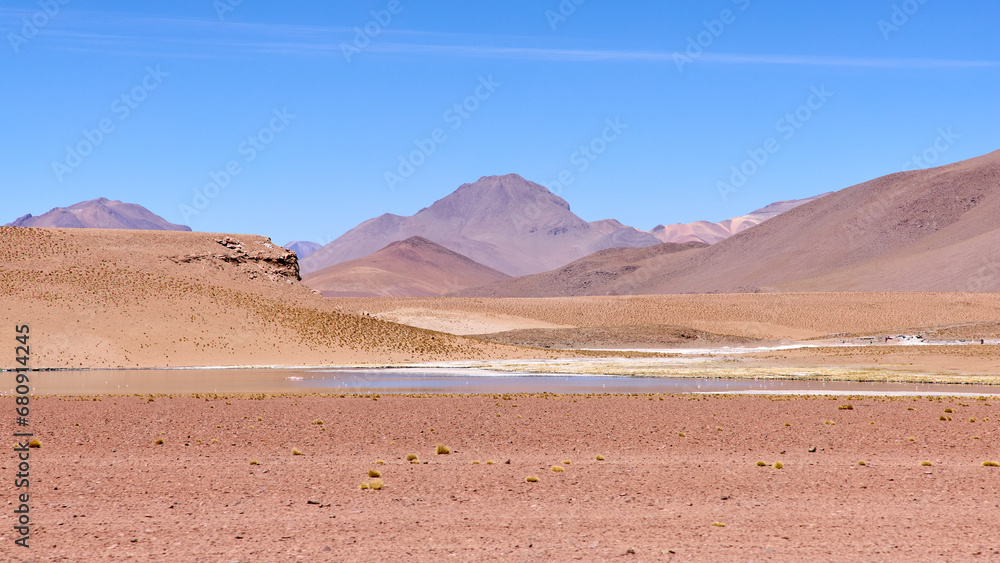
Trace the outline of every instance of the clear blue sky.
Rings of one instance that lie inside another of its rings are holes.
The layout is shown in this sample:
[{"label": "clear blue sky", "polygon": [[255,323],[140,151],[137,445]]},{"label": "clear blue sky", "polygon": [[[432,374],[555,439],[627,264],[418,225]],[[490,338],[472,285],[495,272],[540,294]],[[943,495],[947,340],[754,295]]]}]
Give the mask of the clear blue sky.
[{"label": "clear blue sky", "polygon": [[[1000,4],[993,0],[850,0],[835,2],[732,0],[673,1],[511,0],[489,2],[192,0],[145,2],[3,0],[0,10],[3,130],[0,140],[1,223],[100,196],[143,204],[157,214],[199,230],[264,234],[281,243],[293,240],[328,242],[360,222],[386,212],[408,215],[483,175],[514,173],[554,188],[584,220],[613,217],[644,230],[661,223],[722,220],[782,199],[807,197],[915,166],[910,157],[926,154],[938,165],[1000,149],[1000,33]],[[424,152],[403,182],[386,180],[424,138]],[[230,165],[234,172],[225,188],[200,201],[194,196]],[[753,172],[723,199],[718,183],[731,183],[733,165]],[[628,127],[606,131],[608,120]],[[560,173],[573,182],[558,188]]]}]

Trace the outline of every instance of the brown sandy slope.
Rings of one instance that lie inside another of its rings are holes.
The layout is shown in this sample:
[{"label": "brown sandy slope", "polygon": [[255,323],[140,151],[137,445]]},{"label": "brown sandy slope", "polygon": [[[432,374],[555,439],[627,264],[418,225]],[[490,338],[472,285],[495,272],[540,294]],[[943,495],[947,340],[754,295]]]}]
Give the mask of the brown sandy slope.
[{"label": "brown sandy slope", "polygon": [[485,266],[422,237],[411,237],[403,241],[397,241],[368,256],[331,266],[305,276],[303,281],[306,285],[328,297],[373,297],[377,296],[396,297],[440,295],[510,277],[505,274]]},{"label": "brown sandy slope", "polygon": [[388,214],[366,221],[302,260],[302,272],[308,273],[371,254],[391,243],[414,236],[424,237],[480,263],[510,275],[522,275],[550,270],[602,249],[625,246],[633,247],[648,246],[659,242],[651,235],[626,226],[604,233],[607,224],[592,225],[572,213],[568,203],[542,186],[514,174],[484,177],[471,184],[464,184],[452,193],[412,216],[405,217]]},{"label": "brown sandy slope", "polygon": [[6,226],[30,227],[119,229],[191,231],[188,226],[173,224],[154,214],[141,205],[109,200],[104,197],[61,208],[55,208],[40,216],[24,215]]},{"label": "brown sandy slope", "polygon": [[[212,365],[313,365],[335,363],[366,363],[426,359],[499,357],[530,352],[378,321],[362,314],[346,314],[299,282],[295,255],[259,236],[160,231],[24,229],[3,226],[0,231],[0,315],[13,343],[15,326],[26,322],[31,328],[31,367],[128,367]],[[1,367],[14,367],[13,349],[0,360]]]},{"label": "brown sandy slope", "polygon": [[700,221],[685,224],[659,225],[649,232],[662,242],[670,242],[681,243],[694,241],[709,244],[716,243],[794,208],[823,197],[829,194],[822,194],[808,198],[776,202],[742,216],[715,223],[704,221]]},{"label": "brown sandy slope", "polygon": [[654,294],[661,293],[778,291],[1000,291],[1000,150],[988,155],[937,168],[894,174],[848,188],[791,210],[699,252],[653,256],[635,265],[635,270],[622,276],[604,277],[597,275],[585,289],[558,287],[559,272],[550,272],[519,284],[511,293],[491,285],[485,295],[506,295],[515,293],[523,297],[558,295]]},{"label": "brown sandy slope", "polygon": [[512,297],[556,297],[603,294],[603,295],[618,295],[616,280],[631,279],[640,269],[649,267],[652,262],[660,262],[666,257],[674,261],[681,261],[686,256],[708,246],[701,242],[665,243],[642,248],[612,248],[592,254],[550,272],[495,281],[491,283],[455,292],[455,296]]},{"label": "brown sandy slope", "polygon": [[[439,318],[466,319],[474,328],[468,335],[538,327],[547,322],[551,328],[589,327],[593,328],[632,327],[639,333],[658,326],[683,327],[715,334],[764,339],[803,339],[845,334],[860,335],[922,330],[944,338],[974,338],[999,336],[1000,294],[992,293],[784,293],[774,294],[667,295],[528,299],[524,298],[456,298],[334,299],[346,311],[365,310],[373,315],[419,326],[431,325]],[[496,330],[488,330],[494,319],[521,319],[522,326],[511,326],[511,322],[495,322]]]},{"label": "brown sandy slope", "polygon": [[[31,452],[32,549],[13,547],[12,507],[0,512],[0,559],[13,561],[422,561],[544,560],[699,561],[995,561],[1000,555],[1000,467],[983,467],[983,460],[1000,461],[1000,401],[968,399],[803,398],[655,396],[497,396],[453,397],[253,397],[104,397],[99,400],[46,398],[32,400],[33,427],[43,446]],[[358,490],[372,468],[381,472],[382,490]],[[12,454],[0,461],[4,475],[14,474]],[[12,479],[4,479],[3,497],[13,501]],[[0,425],[7,436],[14,430],[8,415]],[[435,455],[438,443],[450,446],[450,455]],[[418,454],[420,464],[406,462],[409,453]],[[14,403],[5,398],[0,406],[11,412]]]}]

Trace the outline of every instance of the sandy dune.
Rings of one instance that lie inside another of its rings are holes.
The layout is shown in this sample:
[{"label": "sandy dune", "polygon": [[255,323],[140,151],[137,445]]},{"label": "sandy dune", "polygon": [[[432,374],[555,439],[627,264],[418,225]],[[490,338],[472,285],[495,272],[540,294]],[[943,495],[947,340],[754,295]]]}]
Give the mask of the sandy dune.
[{"label": "sandy dune", "polygon": [[[42,448],[32,452],[34,534],[31,554],[12,552],[11,511],[0,513],[0,552],[16,561],[104,561],[125,559],[182,561],[481,560],[791,561],[993,560],[999,557],[1000,467],[983,467],[984,460],[998,461],[1000,402],[972,399],[797,398],[662,396],[540,396],[395,397],[256,397],[37,399],[34,405]],[[381,472],[382,490],[358,490],[371,469]],[[450,455],[435,455],[437,443],[451,447]],[[417,453],[417,465],[404,458]]]}]

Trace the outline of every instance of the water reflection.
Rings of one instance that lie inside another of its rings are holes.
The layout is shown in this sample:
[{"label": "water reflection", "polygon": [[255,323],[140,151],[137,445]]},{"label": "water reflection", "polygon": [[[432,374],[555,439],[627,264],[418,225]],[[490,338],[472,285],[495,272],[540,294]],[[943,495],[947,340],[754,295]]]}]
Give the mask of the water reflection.
[{"label": "water reflection", "polygon": [[[748,379],[649,378],[616,376],[516,374],[464,369],[391,368],[387,369],[229,369],[113,370],[32,372],[32,392],[42,395],[185,393],[539,393],[695,393],[883,395],[1000,395],[1000,386],[974,385]],[[12,376],[2,389],[5,396],[13,394]]]}]

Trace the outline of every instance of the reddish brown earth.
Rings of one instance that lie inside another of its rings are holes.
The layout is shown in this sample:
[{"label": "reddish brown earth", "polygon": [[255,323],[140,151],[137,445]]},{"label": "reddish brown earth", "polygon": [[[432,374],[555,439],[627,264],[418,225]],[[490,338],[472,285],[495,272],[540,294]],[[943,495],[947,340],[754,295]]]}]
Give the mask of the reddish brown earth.
[{"label": "reddish brown earth", "polygon": [[522,275],[547,271],[602,249],[618,247],[639,247],[657,244],[658,240],[650,234],[608,220],[589,223],[573,213],[567,202],[544,187],[514,174],[499,176],[486,176],[470,184],[464,184],[450,194],[411,216],[387,214],[365,221],[302,260],[302,272],[311,273],[335,264],[367,256],[395,241],[421,236],[482,264],[510,275]]},{"label": "reddish brown earth", "polygon": [[[159,397],[44,398],[33,401],[33,427],[43,445],[31,453],[32,530],[30,551],[12,546],[12,504],[0,513],[0,559],[15,561],[230,561],[517,560],[747,561],[1000,560],[1000,468],[981,465],[1000,456],[1000,404],[991,399],[784,398],[719,396],[551,396],[357,397],[201,398]],[[13,502],[11,453],[2,461],[2,499]],[[371,468],[382,472],[383,490],[358,490]],[[435,455],[438,443],[451,447],[451,455]],[[8,413],[14,406],[5,398],[0,405]],[[414,452],[422,463],[405,461]]]},{"label": "reddish brown earth", "polygon": [[504,297],[552,297],[587,295],[776,292],[943,292],[1000,292],[1000,150],[986,155],[937,168],[897,173],[852,186],[797,207],[702,250],[645,256],[623,254],[617,263],[598,262],[589,272],[577,271],[566,285],[559,269],[463,292],[468,295]]},{"label": "reddish brown earth", "polygon": [[504,279],[509,279],[508,275],[483,265],[422,237],[411,237],[405,240],[394,242],[370,255],[331,266],[304,276],[304,284],[328,297],[404,297],[437,296]]}]

